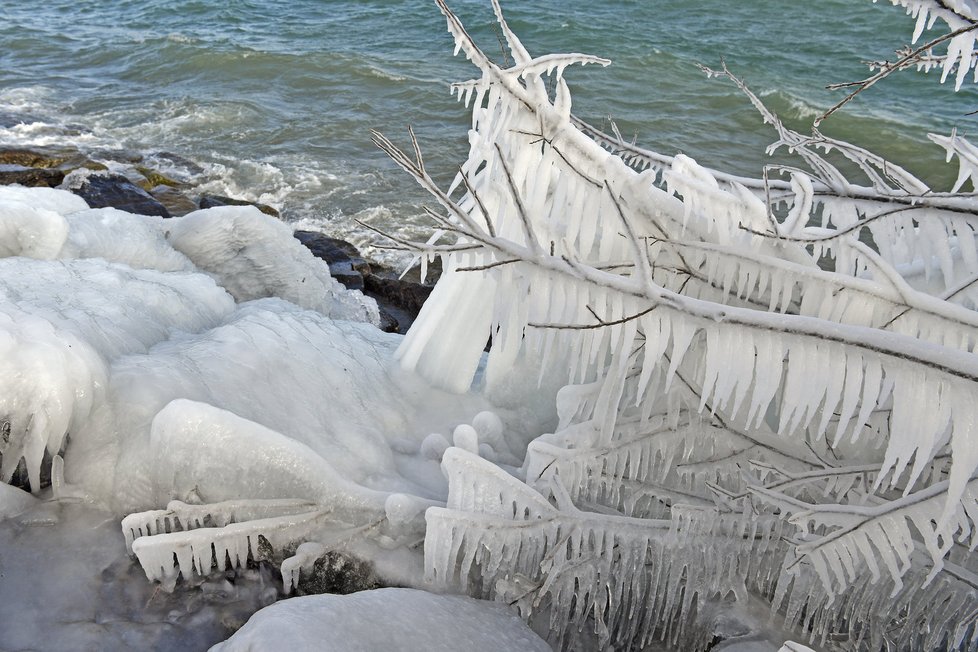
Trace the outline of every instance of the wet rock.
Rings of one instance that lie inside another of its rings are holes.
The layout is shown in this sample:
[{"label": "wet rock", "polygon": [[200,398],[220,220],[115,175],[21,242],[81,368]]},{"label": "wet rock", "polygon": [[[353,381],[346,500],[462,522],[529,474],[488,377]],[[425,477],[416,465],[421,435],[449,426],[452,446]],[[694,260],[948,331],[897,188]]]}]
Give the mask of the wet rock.
[{"label": "wet rock", "polygon": [[388,309],[378,304],[380,320],[379,328],[384,332],[393,333],[402,333],[406,332],[406,329],[402,329],[400,322]]},{"label": "wet rock", "polygon": [[403,275],[397,275],[403,280],[425,285],[434,285],[441,276],[443,270],[441,257],[437,257],[429,262],[426,267],[426,271],[424,281],[421,277],[421,264],[416,264]]},{"label": "wet rock", "polygon": [[293,235],[316,256],[331,264],[335,263],[356,261],[355,267],[362,273],[370,273],[369,265],[362,257],[356,246],[346,241],[330,237],[318,232],[298,230]]},{"label": "wet rock", "polygon": [[97,158],[104,160],[112,161],[121,163],[134,164],[142,162],[144,159],[143,155],[136,151],[124,149],[102,149],[94,151],[92,155]]},{"label": "wet rock", "polygon": [[371,265],[361,257],[360,253],[355,246],[346,241],[329,237],[321,233],[299,230],[294,232],[294,236],[316,256],[327,263],[332,277],[342,283],[349,289],[364,290],[364,275],[371,274]]},{"label": "wet rock", "polygon": [[280,217],[279,211],[269,205],[218,195],[212,195],[206,194],[201,196],[198,202],[199,208],[204,209],[219,206],[227,206],[231,205],[238,206],[245,206],[249,205],[257,207],[261,211],[266,214],[276,218]]},{"label": "wet rock", "polygon": [[366,293],[376,298],[380,298],[409,314],[413,318],[417,316],[432,290],[433,286],[418,283],[375,274],[371,274],[364,277],[364,286]]},{"label": "wet rock", "polygon": [[[33,490],[29,477],[26,460],[20,459],[16,468],[10,477],[8,482],[10,485],[29,493]],[[49,451],[45,449],[43,454],[39,477],[40,485],[37,489],[38,491],[50,487],[52,483],[52,465],[53,457]]]},{"label": "wet rock", "polygon": [[103,170],[107,168],[102,164],[91,160],[78,150],[72,149],[63,149],[43,148],[33,149],[12,148],[8,149],[0,149],[0,165],[49,170],[57,170],[65,174],[75,169],[82,168],[94,170]]},{"label": "wet rock", "polygon": [[65,173],[61,170],[37,167],[26,167],[21,165],[0,163],[0,184],[5,185],[17,184],[32,187],[55,187],[62,183]]},{"label": "wet rock", "polygon": [[328,551],[317,559],[311,573],[302,572],[297,589],[297,595],[315,595],[327,593],[344,595],[356,592],[381,587],[380,582],[371,564],[351,555],[336,551]]},{"label": "wet rock", "polygon": [[101,172],[83,173],[76,171],[66,177],[61,187],[83,197],[92,208],[111,207],[135,214],[160,216],[166,218],[170,217],[170,213],[164,205],[144,190],[123,176]]},{"label": "wet rock", "polygon": [[177,189],[167,185],[160,185],[150,189],[149,194],[166,207],[172,216],[181,216],[194,211],[198,208],[196,203],[184,193]]},{"label": "wet rock", "polygon": [[377,300],[380,311],[380,328],[386,332],[395,332],[404,333],[416,315],[404,310],[383,297],[370,292],[366,287],[366,279],[371,277],[375,269],[380,270],[380,266],[371,263],[364,259],[355,245],[344,240],[330,237],[318,232],[298,230],[293,235],[316,256],[328,263],[331,276],[349,289],[358,289]]},{"label": "wet rock", "polygon": [[0,164],[7,165],[13,165],[31,168],[56,168],[67,160],[69,156],[65,154],[60,155],[50,152],[44,152],[36,150],[22,149],[6,149],[0,151]]},{"label": "wet rock", "polygon": [[140,187],[148,191],[158,186],[168,186],[172,188],[179,188],[185,186],[180,182],[175,180],[159,172],[143,166],[136,166],[136,171],[143,176],[145,180],[139,183]]},{"label": "wet rock", "polygon": [[364,278],[352,265],[350,261],[343,261],[329,264],[330,275],[336,280],[341,283],[348,289],[364,290]]}]

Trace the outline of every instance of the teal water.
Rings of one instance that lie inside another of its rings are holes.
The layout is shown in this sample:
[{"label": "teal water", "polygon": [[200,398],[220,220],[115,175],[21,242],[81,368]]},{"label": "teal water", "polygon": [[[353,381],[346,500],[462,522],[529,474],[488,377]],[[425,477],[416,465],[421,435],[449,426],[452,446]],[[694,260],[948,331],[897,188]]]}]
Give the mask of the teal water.
[{"label": "teal water", "polygon": [[[0,145],[72,144],[91,151],[124,150],[145,155],[157,167],[217,191],[275,204],[287,219],[346,235],[361,245],[369,239],[352,220],[366,217],[385,227],[419,232],[424,195],[371,145],[369,129],[379,129],[398,139],[412,124],[425,146],[429,166],[447,176],[464,155],[468,114],[448,93],[448,84],[475,75],[465,59],[453,59],[444,21],[431,0],[103,0],[99,2],[5,0],[0,7]],[[731,84],[703,77],[694,64],[717,66],[722,58],[791,125],[801,128],[841,96],[825,90],[825,84],[865,77],[864,60],[885,58],[909,38],[913,24],[898,7],[866,1],[702,0],[503,0],[511,24],[533,53],[577,51],[609,57],[613,66],[569,71],[577,115],[603,125],[612,116],[626,136],[663,153],[684,152],[706,165],[757,176],[773,133]],[[973,133],[978,97],[972,88],[956,94],[933,78],[907,71],[870,90],[823,126],[826,133],[853,140],[906,166],[940,189],[955,177],[943,163],[942,152],[926,140],[927,131]],[[476,39],[497,61],[503,57],[488,0],[449,0]],[[190,163],[157,152],[175,153]]]}]

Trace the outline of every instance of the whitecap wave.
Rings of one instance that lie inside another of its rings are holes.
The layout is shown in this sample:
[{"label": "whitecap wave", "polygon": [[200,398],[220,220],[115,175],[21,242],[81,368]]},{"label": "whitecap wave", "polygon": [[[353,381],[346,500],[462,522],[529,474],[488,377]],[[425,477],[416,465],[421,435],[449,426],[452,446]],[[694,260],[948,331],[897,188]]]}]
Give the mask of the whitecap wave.
[{"label": "whitecap wave", "polygon": [[0,88],[0,111],[5,111],[13,113],[46,113],[50,108],[54,92],[50,87],[40,85],[6,88]]}]

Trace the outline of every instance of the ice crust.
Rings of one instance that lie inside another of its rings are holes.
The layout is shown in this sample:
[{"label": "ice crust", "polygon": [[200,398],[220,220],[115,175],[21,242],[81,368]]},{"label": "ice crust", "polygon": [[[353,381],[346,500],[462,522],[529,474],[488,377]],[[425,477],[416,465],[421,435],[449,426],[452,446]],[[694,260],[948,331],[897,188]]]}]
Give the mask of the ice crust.
[{"label": "ice crust", "polygon": [[80,211],[89,209],[87,202],[79,196],[65,190],[39,187],[34,189],[18,185],[0,186],[0,201],[13,201],[23,203],[35,209],[51,211],[63,216]]},{"label": "ice crust", "polygon": [[[397,341],[375,329],[376,303],[357,292],[348,292],[330,278],[327,267],[292,237],[290,228],[250,207],[220,207],[169,220],[128,214],[112,208],[91,209],[78,197],[60,190],[0,187],[0,361],[0,412],[12,431],[0,446],[3,478],[9,480],[23,457],[33,489],[38,491],[43,454],[58,454],[71,434],[71,452],[65,452],[65,479],[93,498],[116,508],[157,506],[176,496],[174,486],[157,492],[150,453],[152,419],[170,402],[181,397],[215,407],[203,420],[218,430],[236,418],[308,447],[316,459],[330,459],[344,480],[402,490],[411,486],[398,474],[387,437],[412,433],[419,416],[417,391],[428,392],[386,363]],[[473,402],[428,421],[445,432],[486,405]],[[268,457],[251,452],[249,468],[270,470]],[[214,448],[214,461],[234,455]],[[368,408],[374,397],[389,409]],[[171,422],[166,432],[184,432]]]},{"label": "ice crust", "polygon": [[211,275],[239,301],[275,296],[288,300],[299,306],[341,319],[352,319],[379,324],[379,314],[375,302],[356,291],[348,291],[330,277],[327,267],[293,237],[291,228],[251,206],[222,206],[196,211],[167,222],[167,236],[171,245],[190,259],[202,270]]},{"label": "ice crust", "polygon": [[211,647],[211,652],[252,652],[275,649],[287,649],[296,652],[338,650],[349,652],[373,652],[377,650],[395,649],[404,652],[454,652],[461,649],[471,652],[497,652],[501,650],[518,650],[522,652],[547,652],[551,648],[512,612],[502,605],[458,596],[443,596],[412,589],[389,588],[361,592],[346,596],[328,595],[308,596],[281,601],[256,613],[244,627],[225,642]]},{"label": "ice crust", "polygon": [[197,271],[193,263],[184,255],[176,250],[166,241],[164,227],[166,222],[162,217],[135,215],[112,208],[99,208],[73,212],[67,219],[70,228],[67,239],[61,252],[61,258],[101,258],[108,261],[122,263],[137,269],[155,269],[161,271]]},{"label": "ice crust", "polygon": [[51,259],[58,255],[67,236],[68,228],[64,217],[53,211],[43,208],[34,208],[23,202],[0,199],[0,256],[25,256],[43,259]]},{"label": "ice crust", "polygon": [[[285,225],[246,207],[216,208],[169,220],[133,215],[112,208],[90,209],[68,193],[0,188],[0,399],[2,479],[7,481],[23,466],[35,495],[92,503],[119,518],[141,509],[123,522],[127,543],[148,576],[172,590],[180,576],[193,585],[209,581],[212,565],[223,571],[225,558],[240,574],[269,545],[277,555],[301,540],[321,537],[331,548],[372,524],[387,523],[370,545],[357,544],[352,553],[369,556],[399,582],[421,582],[421,552],[405,552],[424,533],[423,509],[444,500],[448,489],[435,460],[421,455],[422,441],[434,431],[443,439],[478,414],[498,438],[502,422],[482,395],[457,396],[434,389],[400,368],[392,359],[400,338],[375,328],[376,304],[334,283],[325,264],[311,256]],[[28,518],[32,523],[55,524],[58,517],[26,516],[46,507],[25,491],[2,486],[0,519]],[[50,468],[54,489],[42,489],[42,476]]]}]

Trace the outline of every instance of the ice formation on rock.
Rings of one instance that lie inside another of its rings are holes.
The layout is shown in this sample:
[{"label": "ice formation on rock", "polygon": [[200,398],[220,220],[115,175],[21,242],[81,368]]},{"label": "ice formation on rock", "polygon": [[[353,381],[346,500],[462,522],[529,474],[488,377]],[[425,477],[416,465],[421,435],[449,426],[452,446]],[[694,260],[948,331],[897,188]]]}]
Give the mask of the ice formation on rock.
[{"label": "ice formation on rock", "polygon": [[379,323],[379,314],[375,302],[356,291],[348,291],[330,277],[328,270],[311,252],[292,237],[292,230],[285,224],[263,213],[254,206],[222,206],[198,211],[167,221],[167,238],[174,249],[184,254],[203,271],[211,275],[239,301],[275,296],[292,302],[301,307],[338,318]]},{"label": "ice formation on rock", "polygon": [[[123,513],[171,504],[167,509],[134,514],[125,521],[126,540],[149,576],[171,589],[179,576],[198,582],[212,570],[275,557],[305,538],[319,536],[340,550],[361,535],[374,541],[372,550],[396,549],[423,535],[423,510],[445,490],[425,477],[437,474],[437,463],[395,452],[394,440],[408,440],[407,450],[419,450],[425,432],[450,428],[488,407],[484,399],[449,397],[390,365],[399,338],[377,330],[375,303],[332,282],[326,266],[297,242],[287,226],[248,208],[214,208],[171,220],[131,215],[111,208],[91,209],[75,196],[62,191],[0,187],[0,345],[4,370],[0,385],[0,477],[7,481],[18,475],[43,497],[49,475],[56,500],[84,499]],[[391,512],[397,525],[387,525],[389,497],[400,490],[412,494]],[[25,499],[14,495],[3,503],[5,517],[20,511]],[[393,571],[391,577],[410,577],[413,570]]]},{"label": "ice formation on rock", "polygon": [[299,545],[294,555],[284,560],[281,565],[284,589],[287,595],[298,587],[301,574],[310,572],[316,560],[327,552],[327,548],[321,543],[309,541]]},{"label": "ice formation on rock", "polygon": [[339,649],[361,652],[386,649],[449,651],[462,647],[473,652],[496,652],[500,650],[517,650],[529,652],[548,652],[549,646],[507,609],[500,605],[457,596],[441,596],[412,589],[388,588],[345,596],[329,595],[308,596],[279,602],[257,613],[246,625],[227,641],[212,648],[213,652],[243,652],[282,648],[299,651]]},{"label": "ice formation on rock", "polygon": [[135,215],[113,208],[98,208],[73,212],[66,218],[69,226],[67,239],[60,253],[60,258],[101,258],[108,261],[124,264],[135,269],[154,269],[165,272],[178,271],[190,272],[197,270],[191,261],[167,242],[165,232],[166,223],[162,217]]}]

